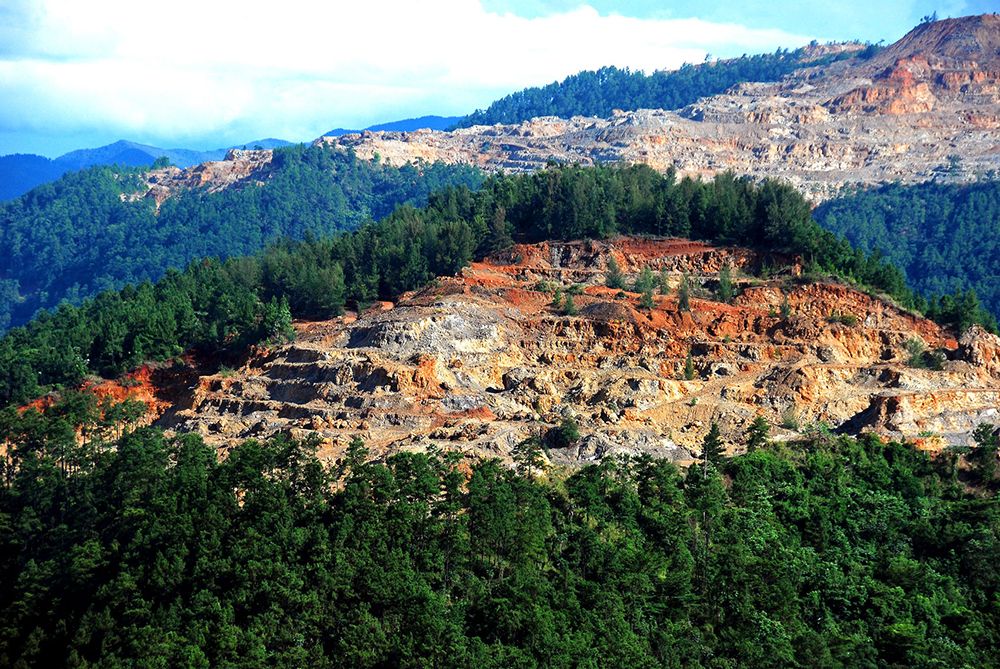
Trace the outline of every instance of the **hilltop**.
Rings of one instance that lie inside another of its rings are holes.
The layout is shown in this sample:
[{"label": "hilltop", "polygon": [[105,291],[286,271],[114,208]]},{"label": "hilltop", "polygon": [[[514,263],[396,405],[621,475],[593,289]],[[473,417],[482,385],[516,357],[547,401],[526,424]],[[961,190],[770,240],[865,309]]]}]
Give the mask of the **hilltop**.
[{"label": "hilltop", "polygon": [[[1000,395],[1000,339],[975,328],[958,341],[949,332],[886,301],[839,283],[805,279],[792,258],[683,240],[624,237],[605,242],[550,242],[520,245],[475,263],[461,273],[361,313],[325,321],[298,321],[294,343],[255,351],[241,366],[218,373],[188,371],[177,388],[177,369],[154,376],[146,391],[165,398],[157,424],[182,432],[196,431],[211,445],[227,449],[248,438],[319,435],[326,457],[342,456],[351,440],[359,436],[376,452],[457,450],[471,456],[510,458],[513,448],[535,434],[552,434],[567,417],[580,424],[582,440],[550,450],[553,461],[578,464],[622,452],[689,461],[714,421],[735,442],[757,415],[766,417],[782,438],[795,438],[810,425],[917,440],[932,449],[967,443],[976,424],[994,418]],[[650,310],[641,307],[641,294],[605,287],[609,262],[613,257],[631,284],[647,268],[663,283]],[[739,295],[727,304],[714,294],[723,267],[733,268]],[[941,357],[941,370],[914,361],[914,344]],[[692,284],[690,311],[679,310],[677,289],[685,275]],[[553,304],[556,289],[574,301],[573,314]],[[690,353],[694,374],[685,379],[685,363]]]},{"label": "hilltop", "polygon": [[[31,154],[16,154],[0,156],[0,201],[15,198],[42,184],[56,180],[64,174],[98,165],[114,165],[126,167],[151,167],[156,160],[165,157],[173,165],[184,168],[210,161],[225,160],[229,149],[224,148],[206,151],[186,149],[166,149],[125,140],[120,140],[102,147],[74,150],[53,159]],[[270,149],[289,145],[287,141],[276,139],[261,139],[243,145],[263,149]]]},{"label": "hilltop", "polygon": [[857,57],[795,70],[776,82],[744,83],[676,110],[653,109],[622,112],[606,117],[538,118],[511,125],[476,126],[451,132],[367,133],[318,140],[355,150],[361,157],[378,157],[396,165],[419,159],[475,164],[488,170],[516,171],[535,170],[550,160],[587,164],[613,162],[646,163],[659,170],[675,169],[679,174],[706,177],[727,169],[757,177],[776,176],[789,180],[815,199],[824,199],[845,184],[866,184],[890,181],[920,182],[937,176],[968,181],[999,166],[995,135],[1000,126],[1000,59],[995,42],[1000,30],[1000,16],[989,14],[922,24],[891,46],[868,58]]}]

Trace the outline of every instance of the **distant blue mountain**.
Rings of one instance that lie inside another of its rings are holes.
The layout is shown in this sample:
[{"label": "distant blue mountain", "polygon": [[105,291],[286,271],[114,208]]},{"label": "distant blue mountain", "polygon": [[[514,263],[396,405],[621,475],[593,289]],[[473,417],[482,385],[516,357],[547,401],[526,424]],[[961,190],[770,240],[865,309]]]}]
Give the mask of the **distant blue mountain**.
[{"label": "distant blue mountain", "polygon": [[0,156],[0,201],[12,199],[42,184],[55,180],[67,172],[74,171],[97,165],[123,165],[133,167],[150,166],[158,157],[165,156],[173,164],[179,167],[186,167],[208,161],[221,160],[230,148],[275,148],[290,144],[283,140],[269,138],[253,141],[240,146],[204,151],[181,149],[165,149],[123,140],[97,148],[75,150],[53,159],[31,154],[16,154]]},{"label": "distant blue mountain", "polygon": [[[364,129],[368,131],[412,131],[420,129],[445,130],[455,125],[462,117],[448,117],[429,115],[416,118],[406,119],[370,126]],[[345,134],[358,133],[364,130],[337,128],[323,134],[326,136],[340,136]]]}]

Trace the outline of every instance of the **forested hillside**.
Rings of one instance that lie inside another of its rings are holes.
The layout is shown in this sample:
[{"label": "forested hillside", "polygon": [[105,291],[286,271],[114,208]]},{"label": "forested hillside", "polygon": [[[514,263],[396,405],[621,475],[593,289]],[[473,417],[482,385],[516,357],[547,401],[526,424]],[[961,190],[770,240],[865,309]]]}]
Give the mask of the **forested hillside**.
[{"label": "forested hillside", "polygon": [[489,460],[470,466],[454,454],[401,452],[383,463],[367,462],[363,444],[357,441],[338,465],[323,465],[309,441],[244,442],[221,460],[194,433],[170,440],[154,429],[133,430],[131,407],[107,404],[99,410],[91,396],[70,395],[44,413],[0,411],[0,436],[8,441],[0,471],[0,665],[12,667],[100,666],[123,667],[988,667],[1000,654],[1000,515],[995,494],[996,436],[984,430],[960,469],[953,453],[934,459],[908,445],[825,435],[778,447],[759,428],[748,440],[752,452],[728,460],[707,446],[708,460],[681,472],[670,462],[645,458],[608,459],[574,473],[542,472],[539,443],[519,446],[516,472]]},{"label": "forested hillside", "polygon": [[[514,240],[605,238],[620,233],[682,236],[803,256],[808,276],[835,275],[890,295],[907,306],[926,306],[908,290],[899,271],[875,257],[867,256],[812,221],[808,203],[790,186],[769,180],[760,184],[725,173],[709,183],[660,174],[645,166],[588,168],[559,166],[528,175],[490,178],[477,193],[466,187],[451,187],[432,195],[423,210],[404,205],[380,222],[368,223],[355,232],[275,245],[262,254],[220,262],[216,260],[195,261],[184,272],[170,272],[161,281],[103,293],[77,307],[65,305],[0,338],[0,404],[26,401],[52,385],[76,385],[88,372],[113,377],[147,360],[169,358],[193,347],[210,354],[244,348],[250,343],[287,334],[292,317],[323,318],[422,286],[438,275],[454,274],[477,255],[509,245]],[[952,301],[933,312],[934,317],[961,330],[978,321],[994,329],[996,325],[974,305]],[[323,207],[302,204],[302,215]],[[267,188],[250,194],[266,198]]]},{"label": "forested hillside", "polygon": [[240,256],[254,253],[278,238],[301,239],[307,235],[322,236],[354,228],[369,218],[383,218],[399,204],[423,205],[430,193],[448,185],[478,186],[482,178],[474,168],[439,164],[394,168],[361,160],[328,148],[295,146],[276,150],[269,179],[262,185],[253,184],[210,194],[196,190],[166,201],[157,215],[152,200],[129,201],[122,196],[142,190],[138,172],[103,166],[69,174],[55,182],[40,187],[14,201],[0,206],[0,330],[26,322],[38,309],[50,308],[65,300],[76,303],[101,291],[158,279],[170,268],[182,269],[194,258]]},{"label": "forested hillside", "polygon": [[[676,71],[657,71],[651,74],[608,66],[595,71],[584,71],[543,87],[527,88],[497,100],[484,110],[478,110],[457,123],[455,127],[469,127],[474,125],[513,124],[541,116],[556,116],[567,118],[576,115],[606,117],[614,110],[659,109],[678,109],[709,95],[720,93],[739,83],[761,81],[774,81],[799,68],[816,65],[853,54],[833,56],[820,60],[806,60],[804,48],[793,51],[778,49],[774,54],[760,54],[696,65],[686,64]],[[878,48],[873,46],[862,52],[864,57],[870,57]]]},{"label": "forested hillside", "polygon": [[972,184],[927,183],[913,186],[891,185],[859,192],[827,202],[816,209],[815,218],[823,227],[847,238],[856,246],[866,251],[877,250],[903,271],[910,286],[927,295],[973,290],[982,302],[995,316],[1000,315],[1000,180]]}]

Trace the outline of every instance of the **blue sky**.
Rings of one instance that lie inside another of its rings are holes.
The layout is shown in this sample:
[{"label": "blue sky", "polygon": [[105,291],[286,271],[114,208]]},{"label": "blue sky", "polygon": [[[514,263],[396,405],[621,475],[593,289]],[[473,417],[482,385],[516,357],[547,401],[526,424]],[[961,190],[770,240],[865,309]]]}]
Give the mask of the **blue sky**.
[{"label": "blue sky", "polygon": [[121,0],[0,0],[0,153],[31,152],[53,156],[75,148],[100,145],[122,138],[168,147],[213,148],[270,136],[305,142],[334,127],[362,127],[378,122],[427,114],[460,115],[522,87],[547,83],[584,69],[615,65],[649,70],[678,67],[681,63],[800,46],[811,39],[893,41],[934,10],[942,17],[1000,10],[1000,0],[790,2],[782,0],[636,2],[505,0],[368,0],[364,3],[318,3],[307,0],[176,0],[158,4]]}]

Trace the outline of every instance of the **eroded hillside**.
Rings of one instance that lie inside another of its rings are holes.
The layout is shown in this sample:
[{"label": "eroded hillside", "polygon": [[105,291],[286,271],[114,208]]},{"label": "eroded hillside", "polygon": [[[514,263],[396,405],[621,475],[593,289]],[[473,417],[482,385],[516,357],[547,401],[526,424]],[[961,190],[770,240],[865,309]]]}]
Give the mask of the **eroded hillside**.
[{"label": "eroded hillside", "polygon": [[[873,430],[887,435],[919,438],[929,447],[965,442],[969,431],[981,420],[995,422],[1000,396],[1000,339],[975,329],[960,342],[931,322],[840,283],[803,281],[794,262],[741,249],[711,247],[689,241],[622,238],[609,242],[522,244],[419,291],[355,316],[298,324],[296,342],[258,353],[242,367],[188,381],[158,422],[177,431],[197,431],[218,447],[282,432],[321,435],[326,455],[338,455],[356,435],[381,453],[402,449],[452,448],[477,456],[508,456],[515,445],[574,416],[583,434],[578,444],[551,452],[554,461],[579,462],[622,451],[685,460],[696,450],[713,420],[734,440],[758,414],[767,417],[785,435],[819,422],[854,432]],[[641,294],[605,287],[608,262],[613,256],[630,282],[646,267],[667,287],[656,292],[652,310],[640,307]],[[947,356],[940,371],[912,368],[908,363],[914,340]],[[740,293],[727,305],[711,294],[724,265],[732,267]],[[689,311],[679,310],[677,288],[686,274],[693,285]],[[554,289],[573,295],[575,316],[553,306]],[[685,380],[685,362],[690,351],[694,378]]]},{"label": "eroded hillside", "polygon": [[869,60],[857,58],[796,71],[779,82],[744,84],[679,110],[643,110],[617,113],[609,118],[539,118],[516,125],[477,126],[452,132],[365,133],[318,140],[355,150],[359,156],[401,164],[420,159],[474,164],[489,170],[520,171],[537,169],[551,159],[588,164],[612,162],[645,163],[661,170],[673,168],[683,175],[710,176],[726,169],[749,175],[786,178],[815,199],[823,199],[845,183],[918,182],[936,176],[967,180],[1000,167],[1000,15],[990,14],[923,24]]}]

